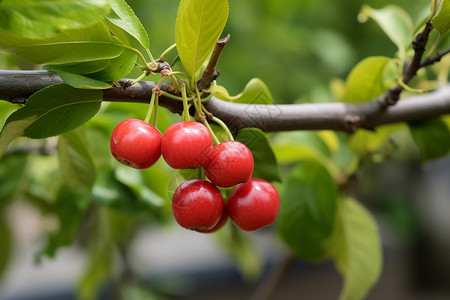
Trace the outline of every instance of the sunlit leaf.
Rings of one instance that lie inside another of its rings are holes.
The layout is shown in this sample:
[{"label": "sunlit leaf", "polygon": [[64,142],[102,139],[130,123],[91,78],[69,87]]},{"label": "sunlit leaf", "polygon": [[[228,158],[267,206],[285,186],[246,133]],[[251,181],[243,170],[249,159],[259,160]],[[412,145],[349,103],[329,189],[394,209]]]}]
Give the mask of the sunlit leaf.
[{"label": "sunlit leaf", "polygon": [[450,1],[448,0],[443,0],[436,15],[432,18],[432,23],[435,28],[442,34],[445,34],[450,28]]},{"label": "sunlit leaf", "polygon": [[178,10],[175,31],[175,39],[177,46],[178,53],[185,68],[190,76],[194,77],[197,71],[210,54],[221,34],[228,17],[228,0],[181,0]]},{"label": "sunlit leaf", "polygon": [[123,29],[139,41],[142,46],[148,49],[150,47],[148,35],[143,26],[133,11],[129,6],[124,0],[112,0],[112,7],[113,11],[107,16],[108,20],[117,26]]},{"label": "sunlit leaf", "polygon": [[218,87],[218,92],[216,95],[217,98],[227,101],[239,103],[258,104],[273,104],[273,98],[268,88],[262,80],[258,78],[254,78],[248,82],[243,91],[239,94],[235,96],[230,96],[224,87]]},{"label": "sunlit leaf", "polygon": [[0,157],[5,152],[7,147],[12,140],[19,136],[24,136],[32,138],[44,138],[61,134],[76,128],[86,122],[96,114],[100,107],[103,96],[102,91],[96,90],[88,90],[76,89],[65,84],[61,83],[42,89],[31,96],[24,107],[14,112],[7,120],[0,134]]},{"label": "sunlit leaf", "polygon": [[4,0],[0,2],[0,27],[12,35],[25,38],[36,39],[48,38],[64,30],[73,29],[88,26],[98,21],[106,15],[111,8],[110,0],[39,0]]},{"label": "sunlit leaf", "polygon": [[357,64],[350,73],[346,81],[345,91],[339,101],[346,102],[364,102],[379,96],[383,92],[387,90],[384,84],[384,72],[391,59],[384,57],[368,57]]},{"label": "sunlit leaf", "polygon": [[336,267],[344,279],[344,285],[339,300],[358,300],[363,299],[378,280],[381,271],[382,263],[382,256],[380,239],[376,223],[371,214],[356,201],[352,199],[344,199],[339,202],[338,214],[335,231],[334,231],[330,246],[330,253],[334,260]]},{"label": "sunlit leaf", "polygon": [[359,16],[360,21],[364,21],[368,17],[373,18],[385,33],[399,49],[402,52],[411,45],[413,39],[414,27],[411,17],[400,7],[393,5],[389,5],[379,9],[374,9],[367,5],[364,5]]},{"label": "sunlit leaf", "polygon": [[83,62],[102,59],[110,59],[119,56],[124,50],[124,45],[117,39],[112,37],[108,28],[103,22],[99,22],[91,26],[81,29],[74,29],[65,31],[46,39],[28,39],[15,37],[0,29],[0,49],[14,53],[33,63],[40,64],[58,64],[76,62]]},{"label": "sunlit leaf", "polygon": [[316,162],[310,162],[300,164],[289,177],[281,194],[280,210],[278,220],[278,229],[281,236],[294,254],[306,260],[315,262],[321,260],[326,256],[331,235],[334,230],[337,207],[337,186],[333,179],[328,172],[323,166]]}]

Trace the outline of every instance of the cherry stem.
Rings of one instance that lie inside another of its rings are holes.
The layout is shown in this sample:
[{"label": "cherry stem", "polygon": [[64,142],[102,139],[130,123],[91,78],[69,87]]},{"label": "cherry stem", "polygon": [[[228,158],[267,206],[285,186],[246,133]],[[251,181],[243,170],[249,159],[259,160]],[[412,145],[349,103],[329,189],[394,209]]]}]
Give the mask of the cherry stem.
[{"label": "cherry stem", "polygon": [[176,48],[176,43],[175,43],[169,47],[162,53],[157,61],[163,61],[165,55],[171,51]]},{"label": "cherry stem", "polygon": [[223,121],[218,118],[214,116],[213,115],[212,120],[220,126],[227,134],[230,141],[234,141],[234,138],[231,132],[228,127]]},{"label": "cherry stem", "polygon": [[204,119],[203,122],[203,124],[207,127],[211,134],[214,141],[214,143],[215,145],[220,144],[220,141],[215,134],[211,127],[206,119]]},{"label": "cherry stem", "polygon": [[155,103],[156,93],[153,89],[152,92],[149,108],[146,116],[144,121],[147,123],[149,123],[151,116],[153,112],[154,105]]},{"label": "cherry stem", "polygon": [[188,121],[190,120],[189,111],[188,99],[187,98],[186,87],[184,83],[182,83],[180,84],[183,103],[183,108],[182,117],[183,121]]},{"label": "cherry stem", "polygon": [[155,92],[156,96],[155,95],[154,109],[155,109],[153,122],[153,126],[156,127],[157,127],[158,115],[159,98],[159,92]]}]

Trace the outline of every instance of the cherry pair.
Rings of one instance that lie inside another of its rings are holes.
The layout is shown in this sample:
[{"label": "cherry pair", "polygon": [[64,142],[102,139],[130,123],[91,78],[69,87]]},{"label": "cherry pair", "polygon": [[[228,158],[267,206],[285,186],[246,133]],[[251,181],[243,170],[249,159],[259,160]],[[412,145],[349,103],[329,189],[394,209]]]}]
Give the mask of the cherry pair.
[{"label": "cherry pair", "polygon": [[225,225],[229,216],[237,227],[245,231],[254,231],[270,225],[276,220],[279,208],[279,196],[273,185],[261,179],[253,178],[245,183],[238,184],[231,193],[226,204],[225,204],[220,190],[213,184],[207,181],[199,179],[190,180],[183,183],[177,188],[173,196],[172,207],[175,218],[179,225],[185,228],[196,231],[206,233],[215,232]]}]

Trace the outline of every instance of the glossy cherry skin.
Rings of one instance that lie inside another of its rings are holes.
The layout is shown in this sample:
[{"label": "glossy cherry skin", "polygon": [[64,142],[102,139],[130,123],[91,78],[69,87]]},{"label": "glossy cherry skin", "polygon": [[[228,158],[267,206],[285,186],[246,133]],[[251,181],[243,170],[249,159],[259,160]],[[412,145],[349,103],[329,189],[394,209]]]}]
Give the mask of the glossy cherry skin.
[{"label": "glossy cherry skin", "polygon": [[227,222],[229,217],[226,209],[226,205],[225,205],[223,210],[222,215],[219,220],[217,224],[210,229],[206,230],[195,230],[202,233],[213,233],[217,231],[226,225]]},{"label": "glossy cherry skin", "polygon": [[237,185],[230,195],[227,202],[227,211],[231,219],[236,226],[245,231],[254,231],[270,225],[275,222],[278,214],[280,203],[279,194],[273,185],[266,181],[256,178],[251,178],[248,182]]},{"label": "glossy cherry skin", "polygon": [[110,141],[110,149],[114,158],[121,163],[127,166],[138,169],[145,169],[155,164],[161,155],[161,134],[158,129],[147,123],[141,120],[135,119],[128,119],[119,123],[115,128],[112,133]]},{"label": "glossy cherry skin", "polygon": [[175,169],[194,168],[203,167],[209,160],[213,145],[213,141],[212,136],[208,129],[201,123],[193,121],[183,121],[171,125],[164,133],[162,139],[161,150],[163,157],[168,165]]},{"label": "glossy cherry skin", "polygon": [[197,179],[193,179],[183,183],[175,190],[172,201],[172,208],[175,219],[179,225],[185,228],[198,231],[205,231],[214,227],[219,221],[222,215],[225,204],[221,193],[218,188],[208,181]]},{"label": "glossy cherry skin", "polygon": [[211,155],[211,159],[209,163],[205,168],[205,173],[208,179],[213,183],[218,186],[227,188],[236,185],[236,184],[248,181],[252,176],[254,168],[254,162],[252,154],[248,147],[237,141],[228,141],[219,144],[214,147]]}]

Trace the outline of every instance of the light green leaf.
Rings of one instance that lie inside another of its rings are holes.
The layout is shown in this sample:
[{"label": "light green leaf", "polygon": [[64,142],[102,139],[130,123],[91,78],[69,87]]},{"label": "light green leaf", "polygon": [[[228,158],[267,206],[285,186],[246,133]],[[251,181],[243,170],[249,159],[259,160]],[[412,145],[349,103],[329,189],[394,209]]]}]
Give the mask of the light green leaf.
[{"label": "light green leaf", "polygon": [[129,6],[124,0],[112,0],[112,7],[113,11],[107,16],[108,20],[117,26],[121,28],[137,39],[142,46],[148,49],[150,48],[149,40],[148,35],[143,26],[133,11]]},{"label": "light green leaf", "polygon": [[449,153],[450,149],[450,131],[448,126],[443,120],[439,119],[432,120],[410,123],[409,126],[412,136],[420,151],[421,157],[422,162],[423,162],[441,157]]},{"label": "light green leaf", "polygon": [[102,90],[85,90],[73,88],[66,84],[61,83],[42,89],[31,96],[24,107],[11,114],[7,120],[0,134],[0,156],[4,154],[9,143],[15,138],[21,135],[32,138],[44,138],[61,134],[76,128],[86,122],[96,114],[100,107],[103,96]]},{"label": "light green leaf", "polygon": [[346,82],[345,90],[340,100],[342,102],[364,102],[377,97],[386,90],[384,83],[385,68],[392,59],[385,57],[368,57],[357,64],[353,69],[349,75]]},{"label": "light green leaf", "polygon": [[227,0],[181,0],[178,9],[175,32],[175,39],[177,46],[178,53],[185,68],[190,76],[193,78],[200,67],[210,54],[220,36],[228,18],[228,13],[229,9]]},{"label": "light green leaf", "polygon": [[369,17],[373,18],[385,33],[399,49],[402,52],[411,45],[414,33],[414,25],[410,16],[400,7],[393,5],[389,5],[380,9],[373,9],[368,5],[364,5],[361,10],[360,14],[358,17],[360,21],[365,21]]},{"label": "light green leaf", "polygon": [[227,91],[223,87],[219,87],[218,92],[214,95],[219,99],[231,102],[241,103],[256,104],[273,104],[273,99],[271,94],[268,88],[262,80],[258,78],[254,78],[248,82],[243,91],[239,94],[235,96],[230,96]]},{"label": "light green leaf", "polygon": [[299,167],[293,171],[286,183],[280,197],[280,210],[278,220],[278,232],[294,254],[309,261],[316,262],[321,260],[326,256],[330,239],[334,228],[337,208],[337,195],[338,191],[336,183],[326,169],[317,162],[311,161],[299,165]]},{"label": "light green leaf", "polygon": [[338,214],[335,231],[334,231],[330,246],[330,253],[334,260],[336,267],[343,277],[345,281],[339,300],[358,300],[363,299],[378,280],[382,266],[382,255],[379,235],[376,223],[374,219],[366,209],[361,206],[358,202],[352,199],[344,199],[339,202]]},{"label": "light green leaf", "polygon": [[445,34],[450,28],[450,1],[448,0],[443,0],[436,15],[432,18],[432,23],[435,28],[441,33],[441,35]]},{"label": "light green leaf", "polygon": [[80,186],[90,190],[95,182],[96,174],[96,169],[83,136],[79,130],[73,130],[59,136],[58,143],[58,156],[60,167],[62,174],[69,186],[73,187]]},{"label": "light green leaf", "polygon": [[15,37],[0,29],[0,49],[14,53],[33,63],[40,64],[58,64],[89,61],[114,58],[120,55],[124,50],[124,45],[117,39],[111,36],[108,28],[102,21],[89,27],[65,31],[46,39],[28,39]]},{"label": "light green leaf", "polygon": [[281,181],[277,163],[275,156],[272,149],[266,136],[260,129],[252,128],[245,128],[240,131],[235,139],[245,144],[251,151],[254,159],[254,168],[253,177],[263,179],[267,181]]},{"label": "light green leaf", "polygon": [[12,35],[23,38],[38,39],[47,38],[65,30],[83,27],[94,24],[105,16],[110,10],[111,6],[108,0],[6,0],[0,1],[0,27]]}]

